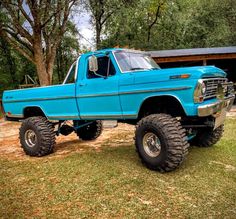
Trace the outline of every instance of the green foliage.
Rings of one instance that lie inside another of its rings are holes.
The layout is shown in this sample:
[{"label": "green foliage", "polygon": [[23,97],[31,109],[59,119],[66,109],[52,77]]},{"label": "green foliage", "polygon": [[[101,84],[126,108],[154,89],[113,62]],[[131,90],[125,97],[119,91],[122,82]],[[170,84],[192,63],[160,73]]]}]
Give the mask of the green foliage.
[{"label": "green foliage", "polygon": [[39,79],[40,85],[48,85],[52,84],[53,72],[53,68],[57,49],[67,29],[69,19],[74,6],[78,6],[80,1],[76,0],[48,1],[44,0],[40,1],[11,1],[1,1],[0,6],[0,35],[15,49],[31,62],[36,65],[37,73]]},{"label": "green foliage", "polygon": [[[33,64],[22,55],[11,47],[4,39],[0,37],[0,94],[0,98],[3,91],[9,89],[18,89],[20,84],[25,84],[24,77],[25,75],[29,75],[38,82],[38,79],[36,69],[34,64]],[[53,81],[54,85],[62,82],[70,66],[77,57],[78,57],[79,47],[77,36],[77,30],[75,26],[76,25],[71,22],[68,23],[67,31],[64,35],[62,40],[58,47],[54,68]]]},{"label": "green foliage", "polygon": [[[102,41],[103,47],[112,47],[118,45],[122,47],[125,46],[133,47],[138,49],[151,50],[165,49],[188,48],[203,47],[226,46],[235,45],[236,37],[236,5],[234,0],[187,0],[165,1],[158,0],[152,1],[140,0],[136,2],[135,7],[126,7],[119,13],[115,13],[106,25],[106,39]],[[156,22],[152,27],[150,37],[148,41],[148,28],[153,21],[155,21],[155,13],[159,5],[161,5],[160,11]]]},{"label": "green foliage", "polygon": [[4,39],[0,37],[0,90],[0,98],[2,93],[2,92],[7,89],[17,89],[20,84],[24,83],[24,75],[29,74],[32,78],[36,77],[36,70],[34,65],[30,62],[22,55],[20,54],[9,45]]},{"label": "green foliage", "polygon": [[[235,1],[217,0],[200,0],[202,1],[197,1],[193,4],[189,2],[183,9],[189,9],[186,14],[181,21],[182,21],[182,25],[179,25],[183,33],[182,41],[183,47],[205,47],[224,46],[235,45],[236,34],[235,30],[236,26],[236,8]],[[184,38],[186,42],[183,42]]]},{"label": "green foliage", "polygon": [[[100,48],[104,48],[117,46],[148,50],[172,49],[185,48],[208,47],[226,46],[235,45],[236,39],[236,7],[235,0],[139,0],[119,1],[115,0],[99,1],[92,1],[87,1],[86,10],[90,10],[95,31],[99,31],[96,37]],[[34,65],[30,63],[4,40],[0,37],[0,93],[5,89],[17,88],[26,74],[36,77],[36,71]],[[69,67],[78,55],[79,47],[77,36],[79,36],[74,23],[68,22],[67,27],[67,31],[58,47],[54,66],[53,83],[58,83],[62,82]],[[0,14],[0,19],[6,21],[6,14],[1,9]],[[50,22],[46,25],[52,25]]]},{"label": "green foliage", "polygon": [[102,36],[104,30],[104,26],[106,26],[110,19],[110,18],[116,14],[120,14],[128,6],[133,6],[135,1],[133,0],[104,0],[100,1],[94,0],[87,0],[89,1],[84,1],[84,7],[90,12],[92,17],[91,22],[93,25],[95,30],[96,38],[95,36],[96,42],[96,48],[99,49],[101,48],[101,44]]}]

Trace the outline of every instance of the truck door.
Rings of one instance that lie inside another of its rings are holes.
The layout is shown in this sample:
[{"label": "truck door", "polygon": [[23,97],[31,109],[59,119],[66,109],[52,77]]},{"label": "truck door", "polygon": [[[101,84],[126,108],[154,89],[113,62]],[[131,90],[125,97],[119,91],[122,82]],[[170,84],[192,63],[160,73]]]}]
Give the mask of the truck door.
[{"label": "truck door", "polygon": [[77,99],[79,106],[81,119],[117,119],[122,118],[122,114],[118,92],[118,75],[113,64],[113,60],[111,56],[104,55],[96,55],[98,62],[98,72],[93,72],[89,71],[88,64],[88,58],[86,59],[85,70],[86,71],[84,79],[78,82],[77,87],[78,85],[77,94]]},{"label": "truck door", "polygon": [[47,95],[52,96],[54,96],[54,98],[48,101],[42,101],[42,103],[41,104],[46,111],[49,119],[78,119],[79,115],[75,96],[75,89],[76,85],[75,81],[77,69],[77,64],[78,60],[72,64],[62,85],[57,85],[46,88],[47,94]]}]

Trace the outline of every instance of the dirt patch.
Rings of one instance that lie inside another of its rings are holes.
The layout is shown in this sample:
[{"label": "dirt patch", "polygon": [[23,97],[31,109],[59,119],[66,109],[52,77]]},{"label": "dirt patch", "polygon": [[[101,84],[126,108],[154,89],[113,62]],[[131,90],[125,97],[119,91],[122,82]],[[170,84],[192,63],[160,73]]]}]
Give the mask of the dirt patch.
[{"label": "dirt patch", "polygon": [[230,117],[236,117],[236,105],[234,105],[230,111],[230,112],[227,113],[227,116]]},{"label": "dirt patch", "polygon": [[[100,151],[103,147],[110,146],[108,147],[127,146],[133,144],[134,126],[129,125],[125,124],[120,124],[115,128],[105,128],[110,126],[106,125],[102,134],[99,138],[93,141],[83,141],[79,139],[76,134],[71,134],[67,136],[63,136],[61,135],[57,137],[54,153],[46,157],[51,158],[65,156],[72,153],[82,153],[88,151]],[[25,154],[22,149],[19,140],[19,128],[21,123],[15,122],[7,122],[2,119],[0,121],[0,156],[9,159],[39,159],[37,158],[33,158],[26,155]]]},{"label": "dirt patch", "polygon": [[[116,128],[107,128],[113,126],[107,122],[105,128],[101,136],[97,139],[93,141],[83,141],[78,139],[77,135],[73,134],[66,136],[61,136],[57,137],[55,149],[53,154],[46,157],[51,158],[65,156],[72,153],[81,153],[92,150],[96,151],[100,151],[104,147],[108,146],[110,147],[125,146],[129,146],[134,144],[133,138],[134,136],[134,126],[129,125],[120,123]],[[19,128],[21,123],[15,122],[7,122],[0,118],[0,157],[4,157],[8,159],[39,159],[30,157],[24,154],[19,142]],[[236,117],[236,106],[233,106],[232,110],[226,116],[232,117]]]}]

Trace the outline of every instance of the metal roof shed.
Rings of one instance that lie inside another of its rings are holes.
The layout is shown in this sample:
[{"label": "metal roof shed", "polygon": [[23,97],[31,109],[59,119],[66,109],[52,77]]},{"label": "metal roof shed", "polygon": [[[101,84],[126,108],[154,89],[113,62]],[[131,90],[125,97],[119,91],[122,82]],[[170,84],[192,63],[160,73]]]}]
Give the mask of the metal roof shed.
[{"label": "metal roof shed", "polygon": [[226,47],[204,48],[182,49],[173,50],[169,50],[151,51],[148,52],[153,58],[162,68],[173,67],[191,66],[208,65],[214,65],[225,70],[228,74],[228,78],[236,83],[236,45],[231,47]]},{"label": "metal roof shed", "polygon": [[232,46],[234,47],[225,47],[205,48],[184,49],[173,50],[169,50],[151,51],[149,52],[154,59],[159,63],[167,62],[171,62],[192,61],[208,60],[223,59],[236,59],[236,46]]}]

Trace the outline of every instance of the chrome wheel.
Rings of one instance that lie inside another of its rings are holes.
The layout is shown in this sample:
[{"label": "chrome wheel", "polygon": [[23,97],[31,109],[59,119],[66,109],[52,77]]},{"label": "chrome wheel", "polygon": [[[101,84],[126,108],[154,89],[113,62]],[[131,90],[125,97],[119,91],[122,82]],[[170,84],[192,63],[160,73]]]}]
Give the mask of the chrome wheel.
[{"label": "chrome wheel", "polygon": [[26,131],[25,134],[25,140],[26,144],[30,147],[34,147],[35,146],[37,142],[37,138],[36,133],[32,130],[30,129]]},{"label": "chrome wheel", "polygon": [[143,146],[144,150],[146,153],[147,154],[151,157],[156,157],[160,154],[161,150],[161,144],[159,138],[153,133],[149,132],[145,134],[143,138]]}]

